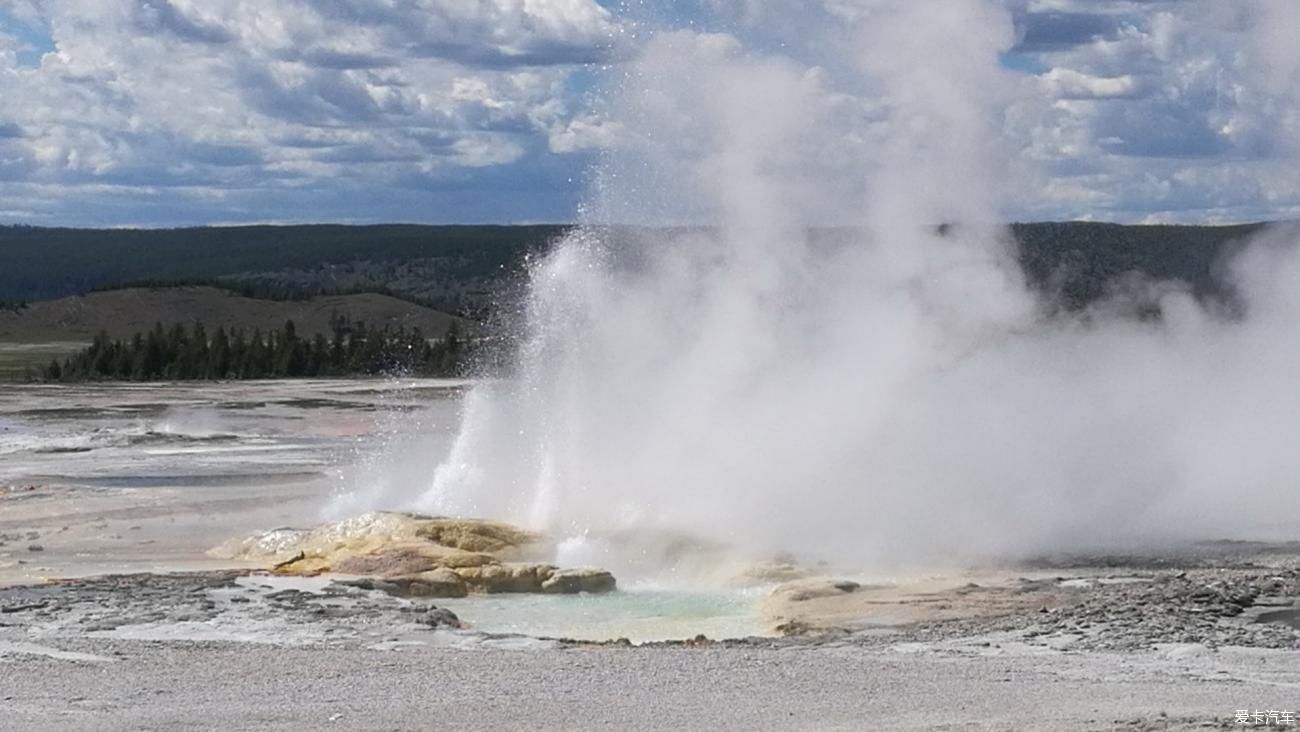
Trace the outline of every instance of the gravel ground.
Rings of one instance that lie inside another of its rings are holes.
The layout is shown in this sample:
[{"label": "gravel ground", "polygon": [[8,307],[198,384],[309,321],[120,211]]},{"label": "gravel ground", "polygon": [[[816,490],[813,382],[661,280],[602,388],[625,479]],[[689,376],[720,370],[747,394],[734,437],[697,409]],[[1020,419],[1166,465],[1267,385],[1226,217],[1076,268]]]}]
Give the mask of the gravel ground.
[{"label": "gravel ground", "polygon": [[1008,652],[994,655],[957,651],[806,646],[781,648],[708,647],[635,649],[591,648],[508,650],[420,645],[385,650],[329,647],[290,648],[256,644],[186,643],[64,639],[47,645],[86,656],[61,659],[27,653],[0,665],[5,681],[0,697],[0,730],[333,729],[378,730],[465,729],[699,729],[722,730],[799,729],[1157,729],[1232,728],[1236,708],[1281,709],[1295,700],[1288,686],[1300,681],[1300,657],[1294,654],[1176,649],[1149,655]]},{"label": "gravel ground", "polygon": [[1044,602],[1040,609],[1001,616],[897,628],[720,643],[699,641],[632,647],[493,636],[452,629],[456,621],[432,605],[343,587],[301,592],[238,571],[97,577],[36,586],[0,588],[0,730],[338,729],[342,730],[501,729],[1151,729],[1237,728],[1236,709],[1300,712],[1293,691],[1300,683],[1300,656],[1290,624],[1258,622],[1260,615],[1292,612],[1297,571],[1240,561],[1231,567],[1166,567],[1107,574],[1105,569],[1073,570],[1057,579],[1024,580],[1018,590]]}]

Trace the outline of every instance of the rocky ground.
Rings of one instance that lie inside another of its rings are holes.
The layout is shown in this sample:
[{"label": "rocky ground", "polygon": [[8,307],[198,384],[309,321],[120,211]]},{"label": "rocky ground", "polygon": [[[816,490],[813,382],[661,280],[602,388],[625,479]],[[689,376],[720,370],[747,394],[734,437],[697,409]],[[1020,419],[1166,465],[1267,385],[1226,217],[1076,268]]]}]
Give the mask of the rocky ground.
[{"label": "rocky ground", "polygon": [[[1018,600],[1016,606],[997,612],[928,621],[873,624],[867,615],[854,627],[814,627],[798,623],[783,624],[771,637],[740,639],[692,638],[681,643],[781,647],[837,646],[886,647],[906,643],[994,643],[989,639],[1052,650],[1142,652],[1167,644],[1197,644],[1211,650],[1227,646],[1287,650],[1300,650],[1300,568],[1173,569],[1105,575],[1087,572],[1050,579],[1017,579],[1010,590],[969,585],[933,596],[939,604],[960,600],[979,607],[987,594],[989,607],[998,607],[1009,594]],[[437,629],[472,629],[473,625],[428,598],[397,596],[362,582],[321,578],[300,581],[244,570],[89,577],[27,586],[0,587],[0,627],[40,636],[112,634],[124,638],[224,638],[261,628],[270,640],[309,643],[328,640],[343,645]],[[592,644],[557,640],[572,645]]]},{"label": "rocky ground", "polygon": [[304,643],[328,640],[335,633],[341,639],[363,637],[373,628],[375,635],[461,626],[455,614],[428,603],[397,600],[382,592],[368,591],[339,583],[324,584],[309,591],[275,584],[273,579],[250,574],[246,571],[212,571],[186,573],[115,575],[60,581],[41,585],[0,588],[0,626],[27,630],[32,636],[113,634],[117,636],[156,639],[216,638],[235,639],[242,635]]},{"label": "rocky ground", "polygon": [[786,634],[816,638],[850,638],[863,643],[932,642],[993,637],[1013,639],[1031,646],[1074,651],[1146,651],[1158,645],[1176,643],[1295,650],[1300,639],[1300,551],[1290,544],[1210,543],[1160,555],[1058,558],[911,585],[861,585],[855,582],[816,580],[789,583],[775,589],[766,608]]},{"label": "rocky ground", "polygon": [[[718,642],[703,640],[643,645],[571,643],[489,635],[454,628],[458,621],[431,603],[333,584],[293,589],[265,576],[220,572],[104,577],[0,590],[0,730],[178,729],[744,729],[1030,729],[1093,730],[1238,729],[1237,710],[1296,711],[1292,691],[1300,682],[1300,652],[1278,649],[1293,635],[1287,627],[1251,624],[1257,603],[1236,612],[1232,592],[1269,582],[1268,574],[1243,569],[1125,583],[1068,583],[1064,591],[1079,594],[1069,610],[898,628]],[[1043,598],[1060,590],[1030,581],[1023,591]],[[1262,588],[1256,600],[1283,596]],[[1262,649],[1228,645],[1242,642],[1270,646]],[[1215,581],[1215,599],[1201,590]]]},{"label": "rocky ground", "polygon": [[[669,727],[723,729],[1237,729],[1237,711],[1277,711],[1278,728],[1297,707],[1290,690],[1300,685],[1296,598],[1300,596],[1300,563],[1287,553],[1229,556],[1156,562],[1096,560],[1023,568],[1026,576],[909,596],[908,601],[960,613],[926,620],[835,627],[789,624],[784,636],[719,641],[702,638],[634,647],[626,642],[586,643],[483,634],[432,601],[323,578],[278,577],[249,570],[103,576],[0,589],[0,674],[9,680],[0,691],[0,729],[303,729],[331,725],[340,729],[427,729],[434,719],[454,728],[651,729]],[[860,600],[875,598],[888,616],[890,597],[843,579],[833,591]],[[813,603],[822,595],[805,587],[800,596]]]},{"label": "rocky ground", "polygon": [[[992,632],[1012,634],[1032,644],[1079,650],[1138,651],[1169,643],[1203,644],[1208,647],[1242,646],[1296,650],[1300,635],[1296,629],[1300,615],[1295,603],[1300,593],[1300,571],[1293,568],[1238,568],[1228,569],[1173,570],[1041,580],[1023,580],[1017,591],[1039,608],[995,617],[955,620],[918,626],[909,631],[916,639],[929,640],[978,635]],[[981,588],[970,588],[969,594],[978,596]]]},{"label": "rocky ground", "polygon": [[[476,592],[561,590],[544,584],[563,570],[531,561],[519,547],[480,542],[511,534],[498,526],[388,516],[348,522],[345,542],[328,525],[314,530],[264,532],[234,543],[237,559],[198,559],[213,537],[232,534],[229,520],[198,531],[173,506],[125,505],[110,496],[24,491],[5,500],[10,512],[0,537],[18,580],[0,591],[0,729],[424,729],[430,728],[555,729],[1239,729],[1237,712],[1277,712],[1275,728],[1300,710],[1291,693],[1300,686],[1300,545],[1225,543],[1115,557],[1068,557],[891,581],[861,576],[815,576],[782,562],[745,575],[776,584],[763,606],[771,636],[712,640],[684,631],[680,640],[637,645],[615,638],[600,643],[486,633],[471,612]],[[104,572],[96,553],[112,550],[115,565],[147,567],[144,558],[194,571]],[[90,576],[41,581],[17,573],[35,567],[43,577],[63,567],[86,567]],[[242,522],[258,500],[226,496]],[[472,596],[453,613],[433,591]],[[45,501],[63,508],[42,523],[28,519]],[[360,579],[334,570],[359,568],[374,574]]]}]

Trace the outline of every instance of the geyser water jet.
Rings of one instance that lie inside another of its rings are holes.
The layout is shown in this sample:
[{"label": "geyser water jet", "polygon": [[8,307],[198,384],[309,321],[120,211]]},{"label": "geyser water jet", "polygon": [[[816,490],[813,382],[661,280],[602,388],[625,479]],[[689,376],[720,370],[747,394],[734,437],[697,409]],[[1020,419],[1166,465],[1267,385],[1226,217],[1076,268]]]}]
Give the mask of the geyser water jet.
[{"label": "geyser water jet", "polygon": [[[701,537],[757,555],[781,550],[871,567],[1208,538],[1251,537],[1290,529],[1299,501],[1300,454],[1291,446],[1300,400],[1289,371],[1300,348],[1300,262],[1288,240],[1256,245],[1227,267],[1246,316],[1223,317],[1175,287],[1150,292],[1164,317],[1146,321],[1107,315],[1120,309],[1098,306],[1082,317],[1054,314],[1025,284],[1008,234],[998,223],[1026,168],[1004,133],[1007,104],[1024,90],[998,59],[1015,41],[1010,14],[995,2],[933,4],[881,1],[829,4],[800,21],[822,42],[816,55],[750,42],[751,28],[727,33],[674,30],[649,34],[608,100],[616,144],[599,166],[582,227],[532,270],[516,376],[479,385],[465,399],[463,431],[417,506],[430,511],[513,520],[565,537],[634,531]],[[661,228],[610,229],[599,224],[652,224]]]}]

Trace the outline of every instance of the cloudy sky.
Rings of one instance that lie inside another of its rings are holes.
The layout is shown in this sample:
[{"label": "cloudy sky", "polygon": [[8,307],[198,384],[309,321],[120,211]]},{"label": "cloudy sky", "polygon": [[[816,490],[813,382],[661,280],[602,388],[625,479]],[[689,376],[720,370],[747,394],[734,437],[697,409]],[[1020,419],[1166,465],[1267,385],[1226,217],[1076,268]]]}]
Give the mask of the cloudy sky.
[{"label": "cloudy sky", "polygon": [[[772,16],[805,14],[808,6],[851,6],[856,0],[677,0],[663,3],[584,0],[0,0],[0,223],[103,226],[316,221],[520,222],[573,220],[592,161],[618,141],[617,127],[605,119],[602,90],[639,47],[651,14],[655,25],[715,31],[725,27],[776,53],[798,48],[798,25]],[[1289,36],[1300,27],[1300,3],[1289,0],[1004,0],[1015,21],[1016,40],[1002,57],[1002,69],[1018,91],[1007,107],[1005,127],[1019,157],[1035,166],[1037,178],[1012,203],[1010,218],[1214,222],[1300,217],[1300,54]]]}]

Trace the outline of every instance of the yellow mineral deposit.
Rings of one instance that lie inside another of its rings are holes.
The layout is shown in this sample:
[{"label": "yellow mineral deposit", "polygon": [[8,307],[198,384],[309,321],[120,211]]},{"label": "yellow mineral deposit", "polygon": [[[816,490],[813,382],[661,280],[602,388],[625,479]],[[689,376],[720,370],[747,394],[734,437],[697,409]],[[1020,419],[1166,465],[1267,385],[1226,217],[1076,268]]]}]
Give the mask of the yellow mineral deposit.
[{"label": "yellow mineral deposit", "polygon": [[405,596],[436,597],[462,597],[468,594],[514,593],[544,593],[565,594],[610,592],[616,588],[615,578],[607,570],[591,568],[560,568],[542,560],[554,554],[554,548],[542,536],[504,523],[483,520],[443,518],[396,512],[373,512],[310,529],[275,529],[225,543],[208,552],[212,557],[261,563],[272,573],[287,575],[339,575],[343,582]]}]

